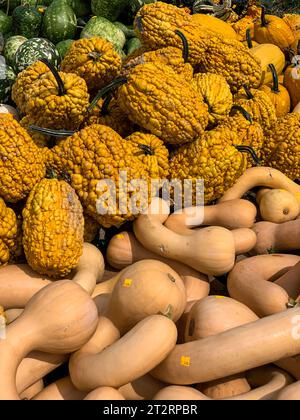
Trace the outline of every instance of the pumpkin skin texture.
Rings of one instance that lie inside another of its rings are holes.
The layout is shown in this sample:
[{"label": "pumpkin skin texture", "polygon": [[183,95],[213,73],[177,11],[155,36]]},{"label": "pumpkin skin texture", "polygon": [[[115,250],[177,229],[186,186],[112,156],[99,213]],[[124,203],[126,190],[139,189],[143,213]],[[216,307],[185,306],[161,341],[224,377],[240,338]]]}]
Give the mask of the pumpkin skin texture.
[{"label": "pumpkin skin texture", "polygon": [[237,39],[240,41],[246,41],[247,30],[250,30],[250,35],[252,39],[254,35],[254,25],[253,18],[250,16],[246,16],[241,19],[231,24],[233,28],[237,35]]},{"label": "pumpkin skin texture", "polygon": [[1,174],[0,195],[6,202],[16,202],[25,198],[29,193],[36,183],[40,181],[45,176],[45,166],[44,159],[39,149],[28,134],[13,117],[11,114],[0,114],[0,141],[1,149],[0,170]]},{"label": "pumpkin skin texture", "polygon": [[183,76],[187,81],[191,81],[193,77],[193,68],[190,64],[185,62],[183,56],[182,50],[177,47],[165,47],[157,50],[145,52],[135,57],[129,58],[123,65],[122,69],[122,73],[126,75],[130,72],[132,68],[139,64],[149,63],[150,62],[158,64],[159,63],[170,66],[176,73]]},{"label": "pumpkin skin texture", "polygon": [[267,94],[259,90],[251,89],[246,91],[242,90],[235,95],[234,99],[234,103],[239,106],[243,107],[249,114],[254,121],[259,123],[265,131],[270,129],[273,127],[277,120],[275,108],[271,100]]},{"label": "pumpkin skin texture", "polygon": [[110,42],[98,37],[90,38],[77,40],[73,42],[68,52],[61,63],[61,71],[68,73],[74,73],[83,78],[87,83],[89,90],[97,90],[104,86],[114,79],[119,74],[121,67],[121,58]]},{"label": "pumpkin skin texture", "polygon": [[[18,231],[17,218],[13,210],[7,207],[3,199],[0,197],[0,267],[8,262],[11,258],[13,250],[16,244],[16,240]],[[1,314],[1,306],[0,308],[0,316]]]},{"label": "pumpkin skin texture", "polygon": [[199,30],[199,25],[193,23],[191,16],[187,14],[181,9],[171,5],[166,4],[159,2],[144,5],[139,11],[136,16],[134,24],[137,35],[145,46],[150,49],[156,49],[170,46],[177,47],[179,38],[175,31],[179,29],[188,41],[189,49],[189,56],[188,60],[193,67],[200,67],[202,72],[209,72],[219,74],[225,77],[234,92],[244,84],[254,87],[258,86],[261,78],[261,68],[257,59],[251,55],[246,47],[236,40],[232,39],[224,38],[207,29],[203,30]]},{"label": "pumpkin skin texture", "polygon": [[265,15],[265,11],[266,10],[262,9],[262,16],[260,21],[256,22],[254,32],[254,40],[261,44],[267,43],[277,45],[280,49],[288,48],[293,42],[295,37],[289,26],[285,22],[285,21],[277,16],[271,15]]},{"label": "pumpkin skin texture", "polygon": [[285,57],[284,53],[280,49],[280,48],[275,45],[271,44],[260,44],[250,49],[251,54],[258,58],[261,64],[262,72],[261,85],[267,84],[272,82],[272,73],[270,70],[269,65],[272,64],[274,65],[276,70],[279,75],[281,74],[285,66]]},{"label": "pumpkin skin texture", "polygon": [[21,113],[25,113],[26,102],[25,97],[27,91],[30,86],[35,80],[39,79],[41,75],[49,71],[46,65],[42,61],[37,61],[18,74],[17,78],[12,88],[12,98]]},{"label": "pumpkin skin texture", "polygon": [[[132,146],[123,139],[109,127],[95,124],[85,128],[76,133],[72,136],[61,141],[60,144],[53,148],[49,159],[48,166],[61,174],[69,176],[71,185],[75,190],[79,197],[87,213],[103,226],[108,227],[120,225],[127,220],[133,220],[135,216],[132,212],[129,204],[126,214],[122,214],[118,206],[119,199],[124,197],[120,197],[118,188],[120,177],[119,171],[127,171],[127,179],[128,183],[133,179],[142,179],[147,180],[147,174],[144,167],[138,158],[132,154]],[[97,201],[105,191],[98,190],[97,186],[100,180],[110,179],[114,181],[117,189],[116,194],[116,209],[111,208],[112,214],[100,214],[97,208]],[[128,199],[132,196],[128,190]]]},{"label": "pumpkin skin texture", "polygon": [[221,197],[225,190],[231,187],[237,178],[243,173],[246,168],[247,161],[244,155],[235,148],[232,144],[239,144],[239,139],[236,133],[226,127],[218,127],[215,129],[207,132],[201,137],[193,143],[181,146],[171,154],[170,165],[170,175],[171,179],[204,179],[204,199],[206,203]]},{"label": "pumpkin skin texture", "polygon": [[287,89],[290,95],[292,105],[293,109],[300,101],[300,67],[292,64],[292,65],[287,68],[284,74],[284,80],[283,84]]},{"label": "pumpkin skin texture", "polygon": [[273,80],[273,85],[264,85],[260,87],[260,90],[264,92],[268,95],[272,102],[275,108],[276,114],[277,117],[281,117],[289,113],[291,108],[291,102],[289,93],[287,89],[283,86],[278,83],[278,76],[275,67],[273,69],[274,73]]},{"label": "pumpkin skin texture", "polygon": [[125,140],[131,143],[133,147],[133,154],[139,158],[142,163],[147,169],[150,178],[155,179],[161,178],[163,179],[168,177],[169,171],[169,151],[161,140],[157,137],[151,134],[144,133],[140,132],[136,132],[128,136]]},{"label": "pumpkin skin texture", "polygon": [[134,132],[134,125],[127,117],[121,109],[116,99],[113,97],[106,108],[105,104],[105,100],[101,99],[97,102],[96,106],[88,112],[84,121],[83,126],[84,127],[94,124],[106,125],[111,128],[118,133],[121,137],[125,137],[129,135]]},{"label": "pumpkin skin texture", "polygon": [[127,114],[130,120],[147,130],[161,139],[165,142],[173,144],[179,144],[193,141],[203,133],[208,123],[208,108],[201,98],[182,77],[177,75],[170,67],[162,64],[148,63],[136,66],[128,76],[127,83],[122,85],[118,90],[118,102],[123,112]]},{"label": "pumpkin skin texture", "polygon": [[83,232],[84,226],[83,211],[79,200],[71,186],[64,181],[55,179],[44,179],[34,187],[29,196],[25,207],[23,211],[23,245],[27,261],[33,270],[39,273],[58,278],[66,276],[77,264],[82,253],[83,247]]},{"label": "pumpkin skin texture", "polygon": [[[228,118],[222,122],[222,126],[229,128],[237,134],[239,139],[239,145],[249,146],[252,147],[258,158],[261,158],[261,150],[263,146],[264,142],[264,133],[262,128],[260,124],[252,120],[251,117],[248,120],[242,113],[238,113]],[[253,158],[249,155],[246,156],[247,162],[247,167],[253,167]]]},{"label": "pumpkin skin texture", "polygon": [[238,38],[237,34],[233,27],[229,24],[222,20],[210,15],[202,14],[194,14],[190,17],[193,19],[191,19],[193,23],[198,25],[201,27],[198,29],[202,29],[202,27],[205,31],[207,29],[214,32],[220,36],[226,38],[233,39],[237,40]]},{"label": "pumpkin skin texture", "polygon": [[95,238],[99,231],[100,227],[99,223],[97,222],[87,214],[84,214],[84,242],[86,242],[91,243]]},{"label": "pumpkin skin texture", "polygon": [[285,22],[290,28],[294,34],[298,34],[297,33],[300,29],[300,14],[286,14],[282,17]]},{"label": "pumpkin skin texture", "polygon": [[296,113],[291,113],[279,119],[273,128],[268,134],[262,151],[263,155],[263,161],[266,166],[270,166],[277,169],[293,180],[300,177],[300,161],[298,152],[300,145],[300,114]]},{"label": "pumpkin skin texture", "polygon": [[233,102],[233,98],[231,93],[230,88],[225,79],[225,78],[216,74],[206,73],[199,73],[195,75],[192,81],[192,86],[203,98],[204,102],[208,105],[209,109],[209,122],[213,124],[217,123],[229,115]]},{"label": "pumpkin skin texture", "polygon": [[89,102],[89,96],[86,83],[83,79],[76,75],[59,72],[62,81],[64,86],[64,93],[60,94],[56,80],[53,74],[49,71],[41,76],[39,79],[32,83],[25,94],[25,100],[27,103],[25,109],[27,116],[34,119],[39,126],[48,128],[74,130],[78,128],[83,121]]},{"label": "pumpkin skin texture", "polygon": [[23,117],[20,121],[20,125],[26,130],[31,137],[34,142],[39,148],[46,148],[50,140],[50,136],[34,131],[33,131],[28,128],[32,125],[37,125],[37,123],[34,118],[30,117],[28,115]]}]

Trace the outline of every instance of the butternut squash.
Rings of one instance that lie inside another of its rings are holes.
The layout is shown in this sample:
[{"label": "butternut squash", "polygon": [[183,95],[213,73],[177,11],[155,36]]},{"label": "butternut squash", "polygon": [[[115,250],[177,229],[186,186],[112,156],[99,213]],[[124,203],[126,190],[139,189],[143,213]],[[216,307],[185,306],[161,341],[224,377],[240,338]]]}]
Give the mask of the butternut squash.
[{"label": "butternut squash", "polygon": [[294,250],[298,250],[300,247],[300,219],[294,220],[279,224],[274,223],[265,221],[256,223],[252,228],[255,233],[257,237],[257,241],[254,247],[251,252],[254,254],[266,254],[272,252],[278,252]]},{"label": "butternut squash", "polygon": [[[289,302],[289,294],[292,290],[288,288],[286,281],[285,285],[276,284],[275,278],[280,276],[300,261],[300,256],[281,254],[272,254],[268,255],[255,256],[238,262],[228,276],[227,283],[228,292],[231,297],[243,303],[254,312],[257,316],[262,317],[286,310]],[[300,283],[293,285],[293,295],[290,297],[298,296],[300,289]]]},{"label": "butternut squash", "polygon": [[[0,270],[0,304],[7,309],[14,308],[24,308],[31,297],[45,286],[52,283],[49,277],[38,275],[26,264],[8,265]],[[88,243],[84,243],[83,252],[80,258],[77,266],[73,273],[67,278],[72,278],[73,281],[78,284],[89,293],[92,293],[98,280],[103,276],[104,270],[104,260],[102,254],[96,247]]]},{"label": "butternut squash", "polygon": [[33,351],[22,360],[17,370],[16,381],[17,390],[20,394],[29,387],[38,381],[68,360],[68,355],[62,354],[56,354],[46,353],[38,351]]},{"label": "butternut squash", "polygon": [[277,400],[300,400],[300,381],[297,381],[287,386],[281,390],[276,399]]},{"label": "butternut squash", "polygon": [[[99,354],[107,347],[111,345],[119,339],[120,335],[119,331],[109,319],[101,315],[99,318],[97,327],[95,333],[85,345],[75,353],[71,355],[69,363],[69,371],[72,382],[78,387],[78,385],[89,379],[85,379],[95,373],[88,365],[88,361],[98,354]],[[93,388],[86,390],[89,391]],[[82,390],[82,388],[77,388]]]},{"label": "butternut squash", "polygon": [[43,380],[41,379],[29,387],[20,394],[20,399],[25,400],[29,400],[33,399],[33,397],[43,390],[44,386]]},{"label": "butternut squash", "polygon": [[64,280],[52,283],[41,290],[31,298],[21,316],[6,328],[6,340],[0,340],[0,399],[19,399],[16,384],[16,375],[17,369],[23,358],[32,350],[38,350],[53,353],[70,353],[81,347],[92,335],[96,329],[98,317],[97,308],[88,294],[78,285],[69,280]]},{"label": "butternut squash", "polygon": [[86,392],[80,391],[76,389],[71,380],[70,377],[65,377],[52,383],[46,387],[38,394],[32,399],[36,400],[82,400],[87,394]]},{"label": "butternut squash", "polygon": [[127,400],[151,400],[156,393],[167,385],[158,380],[154,378],[149,374],[146,374],[135,380],[131,382],[120,387],[118,390],[123,396]]},{"label": "butternut squash", "polygon": [[295,308],[281,312],[209,337],[176,346],[165,359],[150,373],[155,377],[167,383],[184,385],[189,384],[205,382],[225,377],[295,355],[300,353],[300,337],[299,330],[300,308]]},{"label": "butternut squash", "polygon": [[235,259],[235,244],[233,235],[230,231],[222,227],[209,227],[201,229],[192,235],[180,235],[170,230],[163,225],[169,214],[169,208],[166,202],[156,197],[152,202],[145,214],[141,214],[134,222],[134,231],[137,238],[147,249],[161,256],[170,258],[182,262],[203,273],[211,275],[221,275],[229,271],[233,267]]},{"label": "butternut squash", "polygon": [[255,206],[249,200],[238,199],[207,206],[189,207],[171,214],[166,221],[164,225],[168,228],[180,234],[178,230],[180,226],[192,228],[197,226],[204,225],[222,226],[229,229],[246,228],[252,227],[255,221],[257,211]]},{"label": "butternut squash", "polygon": [[244,373],[242,374],[238,374],[234,375],[224,378],[202,384],[197,384],[196,388],[208,397],[212,399],[221,399],[233,397],[250,391],[251,388],[246,378]]},{"label": "butternut squash", "polygon": [[296,300],[300,293],[300,287],[299,283],[300,273],[300,262],[297,262],[296,264],[285,273],[273,282],[284,289],[291,298]]},{"label": "butternut squash", "polygon": [[110,319],[119,330],[122,335],[127,332],[140,321],[150,315],[154,315],[158,313],[167,314],[175,322],[179,319],[184,310],[186,303],[186,295],[184,285],[179,275],[167,265],[159,261],[153,260],[142,260],[123,270],[111,294],[107,310],[105,315]]},{"label": "butternut squash", "polygon": [[23,309],[7,309],[9,310],[5,311],[6,321],[7,319],[7,325],[9,324],[19,317],[23,311]]},{"label": "butternut squash", "polygon": [[[115,235],[110,241],[108,245],[106,257],[109,264],[118,269],[122,269],[138,261],[146,259],[156,259],[168,265],[180,275],[185,284],[193,281],[197,280],[200,289],[200,284],[202,290],[201,294],[203,298],[209,294],[209,286],[208,277],[204,274],[200,273],[188,266],[180,262],[172,260],[171,259],[162,257],[146,249],[140,244],[132,233],[128,232],[122,232]],[[187,300],[190,300],[188,290],[187,291]]]},{"label": "butternut squash", "polygon": [[295,355],[297,356],[290,357],[276,361],[276,362],[273,363],[280,368],[284,370],[294,377],[295,379],[300,380],[300,355]]},{"label": "butternut squash", "polygon": [[185,342],[201,339],[210,336],[211,336],[235,327],[257,320],[258,318],[253,311],[243,304],[231,298],[223,296],[209,296],[195,303],[189,312],[185,333]]},{"label": "butternut squash", "polygon": [[266,167],[253,167],[248,169],[244,173],[236,182],[231,188],[227,190],[223,196],[219,201],[220,202],[241,198],[244,194],[255,187],[266,187],[279,189],[283,189],[288,191],[296,197],[300,204],[300,186],[291,180],[277,169]]},{"label": "butternut squash", "polygon": [[[285,372],[272,366],[262,366],[264,367],[254,369],[248,373],[248,377],[252,384],[258,385],[258,387],[247,392],[227,398],[219,398],[222,400],[264,400],[275,399],[280,391],[285,389],[292,382],[292,378]],[[188,386],[177,386],[174,385],[165,387],[154,396],[153,400],[211,400],[213,399],[196,389]]]},{"label": "butternut squash", "polygon": [[177,332],[175,324],[167,317],[160,315],[153,315],[144,319],[137,324],[126,334],[116,342],[97,354],[85,354],[80,361],[80,366],[76,364],[76,359],[72,357],[70,363],[70,374],[73,382],[78,389],[89,391],[101,386],[111,386],[117,388],[130,382],[138,378],[147,373],[162,361],[175,346],[177,337]]},{"label": "butternut squash", "polygon": [[300,209],[299,202],[294,195],[287,191],[282,189],[269,189],[267,190],[263,189],[256,197],[257,203],[258,201],[261,216],[264,221],[269,221],[275,223],[281,223],[293,220],[299,215]]},{"label": "butternut squash", "polygon": [[121,393],[114,388],[110,387],[104,387],[106,386],[97,388],[91,392],[84,398],[82,399],[87,400],[125,400]]},{"label": "butternut squash", "polygon": [[180,344],[185,342],[185,335],[186,327],[188,320],[189,313],[191,309],[196,302],[198,302],[198,300],[193,300],[195,301],[188,301],[186,305],[183,313],[179,319],[176,323],[177,330],[178,334],[177,340],[177,344]]}]

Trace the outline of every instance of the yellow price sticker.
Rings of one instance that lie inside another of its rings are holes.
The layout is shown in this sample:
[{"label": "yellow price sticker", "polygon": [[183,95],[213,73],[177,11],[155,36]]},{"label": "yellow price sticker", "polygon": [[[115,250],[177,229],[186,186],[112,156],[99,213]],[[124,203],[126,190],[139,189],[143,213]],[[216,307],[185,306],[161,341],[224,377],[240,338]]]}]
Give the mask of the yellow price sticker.
[{"label": "yellow price sticker", "polygon": [[124,278],[123,286],[126,287],[130,287],[132,284],[132,279],[126,278],[125,280]]},{"label": "yellow price sticker", "polygon": [[225,296],[217,295],[216,294],[215,298],[220,299],[225,298]]},{"label": "yellow price sticker", "polygon": [[117,234],[116,237],[118,239],[123,239],[124,237],[124,235],[122,234]]},{"label": "yellow price sticker", "polygon": [[300,199],[300,193],[296,193],[295,196],[297,199]]},{"label": "yellow price sticker", "polygon": [[188,356],[181,356],[180,360],[180,364],[183,366],[189,367],[190,365],[190,357]]}]

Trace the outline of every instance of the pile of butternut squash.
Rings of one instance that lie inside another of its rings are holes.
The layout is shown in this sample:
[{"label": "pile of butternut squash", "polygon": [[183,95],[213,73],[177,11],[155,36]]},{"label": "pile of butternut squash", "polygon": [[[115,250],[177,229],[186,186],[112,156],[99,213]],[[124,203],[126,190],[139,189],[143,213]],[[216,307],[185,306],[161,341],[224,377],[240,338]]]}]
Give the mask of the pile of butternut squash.
[{"label": "pile of butternut squash", "polygon": [[[275,169],[264,167],[249,168],[215,205],[186,208],[171,214],[168,203],[159,198],[154,199],[148,209],[135,220],[132,232],[119,232],[111,239],[105,256],[93,245],[85,243],[83,253],[75,270],[66,278],[57,281],[37,274],[26,264],[10,265],[0,268],[0,399],[67,400],[280,400],[300,399],[300,231],[300,186]],[[49,384],[47,375],[63,364],[68,365],[68,374]]]}]

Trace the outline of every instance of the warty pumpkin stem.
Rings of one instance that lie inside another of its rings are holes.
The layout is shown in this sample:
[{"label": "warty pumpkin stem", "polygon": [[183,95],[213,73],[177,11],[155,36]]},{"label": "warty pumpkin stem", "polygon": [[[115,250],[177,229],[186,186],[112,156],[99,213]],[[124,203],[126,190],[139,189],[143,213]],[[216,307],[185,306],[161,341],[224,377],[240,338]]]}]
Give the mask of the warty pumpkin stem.
[{"label": "warty pumpkin stem", "polygon": [[104,100],[101,108],[101,115],[104,116],[108,114],[108,108],[110,103],[112,99],[112,95],[113,94],[109,93]]},{"label": "warty pumpkin stem", "polygon": [[273,82],[272,91],[276,93],[280,93],[279,86],[278,75],[275,66],[272,64],[270,64],[268,65],[272,73]]},{"label": "warty pumpkin stem", "polygon": [[253,45],[251,35],[251,29],[248,28],[246,31],[246,37],[247,45],[249,49],[253,48]]},{"label": "warty pumpkin stem", "polygon": [[38,60],[42,62],[49,68],[49,69],[55,78],[58,85],[58,96],[63,96],[65,93],[65,89],[64,84],[57,70],[53,64],[48,60],[46,58],[42,58]]},{"label": "warty pumpkin stem", "polygon": [[246,120],[248,120],[251,124],[253,121],[253,120],[249,113],[241,106],[239,105],[233,105],[231,109],[231,111],[234,110],[240,111]]},{"label": "warty pumpkin stem", "polygon": [[45,128],[33,125],[29,125],[29,130],[39,132],[39,133],[55,137],[67,137],[71,136],[76,133],[76,131],[62,130],[57,130]]},{"label": "warty pumpkin stem", "polygon": [[266,15],[266,10],[264,6],[261,6],[262,11],[261,14],[261,26],[263,27],[267,27],[268,25],[265,15]]},{"label": "warty pumpkin stem", "polygon": [[111,91],[113,89],[126,83],[127,82],[127,78],[125,77],[118,77],[106,86],[99,91],[90,104],[87,110],[89,112],[95,107],[99,100],[101,98]]},{"label": "warty pumpkin stem", "polygon": [[247,87],[249,86],[243,85],[243,87],[247,96],[247,99],[252,100],[250,99],[254,99],[254,97],[251,92],[249,88]]},{"label": "warty pumpkin stem", "polygon": [[175,30],[175,32],[180,38],[182,42],[183,46],[182,56],[185,63],[188,61],[189,55],[189,47],[188,42],[185,36],[181,31],[177,30]]},{"label": "warty pumpkin stem", "polygon": [[261,162],[254,150],[251,146],[239,145],[235,146],[234,146],[237,150],[241,152],[245,152],[250,154],[256,166],[259,166]]}]

